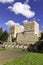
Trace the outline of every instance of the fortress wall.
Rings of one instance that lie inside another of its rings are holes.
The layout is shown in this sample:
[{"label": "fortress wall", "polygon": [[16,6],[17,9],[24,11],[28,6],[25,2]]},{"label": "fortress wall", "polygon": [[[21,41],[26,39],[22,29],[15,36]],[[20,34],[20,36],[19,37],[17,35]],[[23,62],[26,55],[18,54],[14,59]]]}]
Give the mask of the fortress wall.
[{"label": "fortress wall", "polygon": [[25,22],[24,25],[24,31],[33,32],[34,32],[34,22]]},{"label": "fortress wall", "polygon": [[24,44],[24,35],[22,33],[18,33],[17,36],[17,42],[20,44]]},{"label": "fortress wall", "polygon": [[38,37],[39,35],[39,24],[36,22],[34,22],[34,30],[35,34],[37,34]]},{"label": "fortress wall", "polygon": [[22,29],[19,25],[17,26],[15,26],[11,27],[10,35],[11,33],[10,39],[11,41],[12,35],[14,37],[15,35],[15,38],[17,33],[17,37],[16,41],[18,44],[16,45],[20,45],[21,47],[21,45],[26,46],[27,45],[28,46],[30,44],[34,44],[38,41],[39,37],[38,39],[39,31],[39,24],[35,21],[31,21],[29,22],[25,22],[24,25],[24,33]]},{"label": "fortress wall", "polygon": [[14,25],[10,27],[9,32],[9,37],[8,41],[12,41],[12,38],[16,38],[17,33],[19,33],[23,32],[23,30],[21,26],[19,25]]},{"label": "fortress wall", "polygon": [[39,36],[39,24],[35,21],[31,21],[29,22],[25,22],[24,25],[24,31],[27,32],[32,32],[38,36]]},{"label": "fortress wall", "polygon": [[37,36],[33,34],[30,34],[25,36],[25,40],[26,44],[35,44],[36,41],[38,41],[38,37]]},{"label": "fortress wall", "polygon": [[27,45],[31,44],[35,44],[36,41],[38,41],[38,37],[32,33],[25,35],[24,35],[21,33],[17,35],[17,42],[21,44],[26,44]]}]

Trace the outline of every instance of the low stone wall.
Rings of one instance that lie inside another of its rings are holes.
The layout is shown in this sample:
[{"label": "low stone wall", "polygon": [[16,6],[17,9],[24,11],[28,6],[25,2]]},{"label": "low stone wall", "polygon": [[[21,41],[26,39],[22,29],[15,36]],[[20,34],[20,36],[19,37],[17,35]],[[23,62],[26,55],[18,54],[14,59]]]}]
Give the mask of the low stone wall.
[{"label": "low stone wall", "polygon": [[8,48],[12,48],[17,44],[14,42],[4,42],[3,47]]},{"label": "low stone wall", "polygon": [[9,48],[16,48],[27,49],[28,45],[21,44],[13,42],[4,42],[4,45],[3,43],[2,47]]}]

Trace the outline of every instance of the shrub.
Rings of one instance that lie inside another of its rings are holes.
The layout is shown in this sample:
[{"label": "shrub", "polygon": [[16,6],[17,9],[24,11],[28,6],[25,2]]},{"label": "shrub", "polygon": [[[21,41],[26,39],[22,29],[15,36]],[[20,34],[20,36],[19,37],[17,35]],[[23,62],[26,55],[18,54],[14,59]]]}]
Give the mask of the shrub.
[{"label": "shrub", "polygon": [[29,52],[34,52],[34,45],[32,44],[30,44],[27,49]]},{"label": "shrub", "polygon": [[38,41],[40,42],[36,42],[33,46],[33,44],[30,44],[27,49],[29,52],[34,52],[43,53],[43,41]]}]

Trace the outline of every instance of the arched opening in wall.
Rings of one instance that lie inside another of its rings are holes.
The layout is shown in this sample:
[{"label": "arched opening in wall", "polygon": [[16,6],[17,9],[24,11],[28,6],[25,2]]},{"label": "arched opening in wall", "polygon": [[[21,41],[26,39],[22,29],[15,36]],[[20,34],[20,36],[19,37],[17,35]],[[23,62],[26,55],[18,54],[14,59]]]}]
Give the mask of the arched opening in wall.
[{"label": "arched opening in wall", "polygon": [[16,38],[12,37],[12,42],[15,42],[16,40]]},{"label": "arched opening in wall", "polygon": [[38,35],[36,34],[35,34],[36,36]]}]

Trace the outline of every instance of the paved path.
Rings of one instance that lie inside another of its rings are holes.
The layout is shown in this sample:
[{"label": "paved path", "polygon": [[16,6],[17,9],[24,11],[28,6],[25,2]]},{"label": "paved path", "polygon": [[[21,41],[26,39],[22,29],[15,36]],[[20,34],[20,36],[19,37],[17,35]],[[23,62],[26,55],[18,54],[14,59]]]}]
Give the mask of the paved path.
[{"label": "paved path", "polygon": [[26,54],[23,52],[17,52],[13,50],[15,49],[9,49],[11,50],[0,51],[0,65],[4,65],[2,64],[5,63],[7,61],[14,59],[18,57],[20,57]]}]

